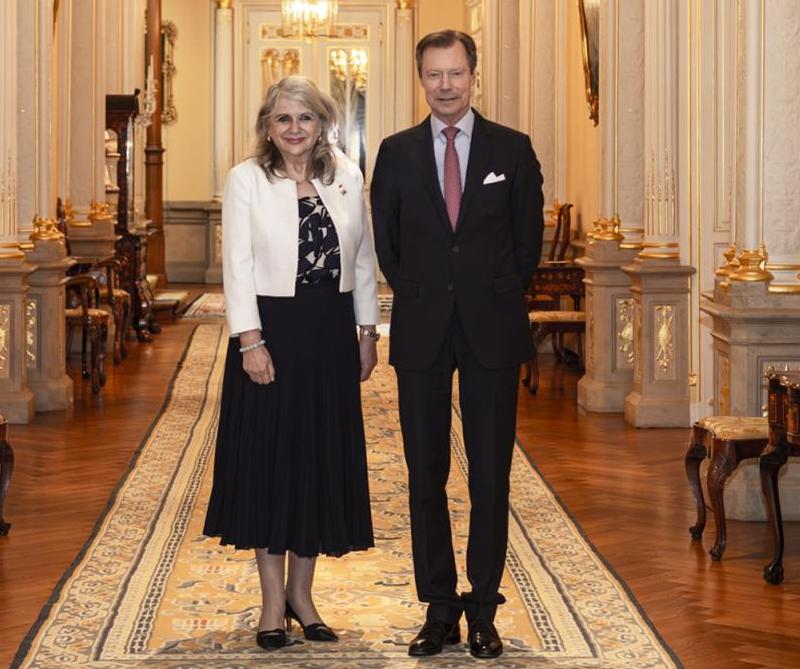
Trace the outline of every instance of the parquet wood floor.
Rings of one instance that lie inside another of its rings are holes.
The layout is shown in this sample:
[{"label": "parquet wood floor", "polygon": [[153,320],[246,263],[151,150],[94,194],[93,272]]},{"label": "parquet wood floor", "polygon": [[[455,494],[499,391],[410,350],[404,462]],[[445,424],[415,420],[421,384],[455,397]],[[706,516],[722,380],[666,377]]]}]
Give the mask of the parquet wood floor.
[{"label": "parquet wood floor", "polygon": [[[520,392],[518,433],[523,446],[605,559],[626,583],[668,644],[672,647],[688,669],[749,669],[763,667],[786,669],[800,666],[800,523],[786,523],[785,583],[778,587],[765,585],[760,570],[768,560],[771,544],[765,523],[729,522],[727,552],[722,563],[712,563],[707,554],[714,536],[711,520],[702,543],[692,542],[686,528],[693,522],[693,508],[682,464],[689,430],[633,430],[617,415],[584,414],[575,405],[577,374],[560,368],[544,368],[538,397]],[[16,466],[4,514],[12,524],[11,535],[0,539],[0,666],[7,666],[65,569],[75,559],[162,402],[167,387],[196,321],[165,322],[163,331],[150,345],[131,342],[129,357],[120,367],[108,367],[108,382],[99,397],[93,397],[87,383],[75,375],[75,407],[68,412],[40,413],[30,426],[10,426],[10,440],[16,452]]]}]

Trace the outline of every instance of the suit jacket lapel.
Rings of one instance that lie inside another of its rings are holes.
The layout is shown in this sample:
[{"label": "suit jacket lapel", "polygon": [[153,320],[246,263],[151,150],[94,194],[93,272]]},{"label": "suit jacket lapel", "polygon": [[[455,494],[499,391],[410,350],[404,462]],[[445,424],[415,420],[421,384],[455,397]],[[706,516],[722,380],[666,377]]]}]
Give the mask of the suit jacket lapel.
[{"label": "suit jacket lapel", "polygon": [[466,213],[475,194],[482,186],[482,179],[486,172],[486,167],[489,159],[491,146],[491,134],[481,116],[475,113],[475,121],[471,140],[469,157],[466,176],[466,182],[459,209],[459,214],[456,232],[460,230],[465,218]]},{"label": "suit jacket lapel", "polygon": [[422,167],[422,179],[435,205],[439,220],[449,234],[453,234],[446,208],[445,201],[440,188],[434,153],[430,116],[428,116],[416,129],[418,159]]}]

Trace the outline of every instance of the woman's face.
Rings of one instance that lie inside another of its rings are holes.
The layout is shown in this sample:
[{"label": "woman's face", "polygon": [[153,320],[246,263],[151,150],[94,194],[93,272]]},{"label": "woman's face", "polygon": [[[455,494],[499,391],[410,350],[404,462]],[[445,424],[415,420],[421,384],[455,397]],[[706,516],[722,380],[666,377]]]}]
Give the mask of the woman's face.
[{"label": "woman's face", "polygon": [[285,160],[309,159],[315,144],[318,140],[321,132],[321,124],[319,118],[301,102],[281,96],[277,102],[274,113],[268,127],[268,133],[273,143],[280,152]]}]

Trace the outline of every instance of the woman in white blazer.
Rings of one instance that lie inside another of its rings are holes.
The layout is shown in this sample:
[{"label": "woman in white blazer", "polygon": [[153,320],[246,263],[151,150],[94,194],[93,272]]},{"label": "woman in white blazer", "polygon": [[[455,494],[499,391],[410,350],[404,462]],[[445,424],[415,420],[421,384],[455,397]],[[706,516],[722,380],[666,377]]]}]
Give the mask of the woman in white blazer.
[{"label": "woman in white blazer", "polygon": [[257,154],[231,169],[223,195],[222,230],[223,277],[227,320],[231,336],[224,375],[213,485],[204,532],[240,549],[254,548],[262,587],[262,609],[256,637],[259,646],[269,650],[285,646],[292,619],[300,623],[307,640],[336,641],[336,634],[322,622],[313,602],[311,591],[316,557],[321,553],[335,556],[373,546],[359,382],[367,380],[376,364],[377,321],[376,259],[371,227],[367,218],[361,171],[335,147],[337,104],[305,77],[292,76],[270,87],[257,117]]}]

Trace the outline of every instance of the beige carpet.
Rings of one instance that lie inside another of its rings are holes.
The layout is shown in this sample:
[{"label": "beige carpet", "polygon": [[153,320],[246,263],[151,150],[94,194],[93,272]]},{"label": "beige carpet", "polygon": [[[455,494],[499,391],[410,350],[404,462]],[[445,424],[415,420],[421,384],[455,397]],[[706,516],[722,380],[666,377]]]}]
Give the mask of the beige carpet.
[{"label": "beige carpet", "polygon": [[[226,334],[221,323],[199,324],[160,415],[90,540],[29,635],[12,666],[38,669],[152,667],[159,669],[287,667],[312,669],[411,668],[426,663],[406,657],[406,645],[424,616],[414,594],[407,511],[406,487],[393,374],[384,364],[363,388],[376,549],[338,559],[320,558],[315,589],[317,604],[327,622],[341,634],[339,644],[313,644],[295,635],[291,646],[268,655],[254,644],[260,597],[252,552],[236,552],[200,535],[208,495]],[[679,667],[619,580],[607,568],[518,447],[513,464],[509,551],[502,590],[509,602],[500,609],[497,624],[507,651],[490,665],[495,668],[550,667],[628,669]],[[468,587],[463,572],[468,503],[460,419],[453,411],[453,468],[448,488],[463,589]],[[434,667],[476,667],[462,644],[429,661]]]}]

